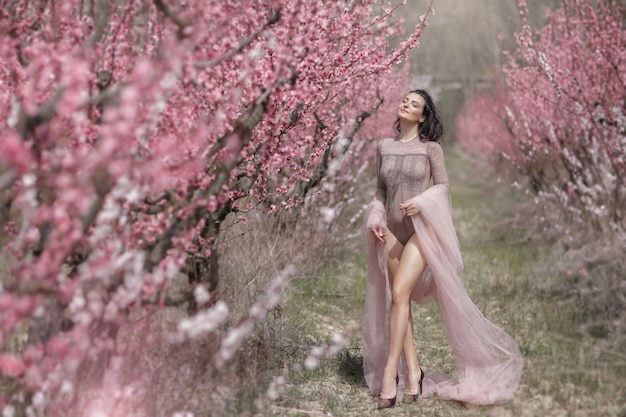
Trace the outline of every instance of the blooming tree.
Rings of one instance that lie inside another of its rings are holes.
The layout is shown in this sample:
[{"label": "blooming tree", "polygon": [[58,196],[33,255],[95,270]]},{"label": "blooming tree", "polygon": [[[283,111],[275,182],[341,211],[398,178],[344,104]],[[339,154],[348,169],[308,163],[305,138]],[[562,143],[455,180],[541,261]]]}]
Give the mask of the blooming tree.
[{"label": "blooming tree", "polygon": [[[402,35],[401,22],[396,16],[399,5],[378,5],[372,0],[298,2],[287,0],[225,2],[213,0],[164,1],[160,0],[7,0],[0,11],[0,215],[3,273],[0,294],[0,372],[0,407],[11,413],[22,410],[28,415],[64,415],[76,394],[76,375],[83,363],[115,348],[116,331],[126,322],[130,307],[163,306],[167,287],[182,272],[205,286],[194,294],[198,306],[209,306],[181,324],[172,339],[182,341],[213,330],[227,319],[228,305],[205,303],[218,282],[216,237],[227,214],[254,208],[270,212],[297,207],[323,183],[327,185],[347,180],[346,169],[353,169],[369,150],[370,138],[382,135],[388,124],[372,123],[378,110],[404,86],[405,71],[395,71],[417,44],[427,16],[409,35]],[[212,364],[217,367],[226,362],[276,299],[294,269],[288,265],[250,312],[250,319],[226,336]]]},{"label": "blooming tree", "polygon": [[548,22],[544,28],[535,31],[527,24],[525,3],[520,2],[523,28],[516,36],[517,48],[503,68],[505,79],[494,94],[480,93],[466,105],[459,118],[459,140],[464,147],[472,152],[505,155],[527,179],[539,202],[556,204],[556,208],[570,225],[560,230],[568,233],[577,230],[601,232],[605,244],[614,238],[620,248],[626,244],[626,220],[623,209],[626,203],[626,36],[622,17],[624,10],[620,4],[587,0],[576,0],[548,13]]}]

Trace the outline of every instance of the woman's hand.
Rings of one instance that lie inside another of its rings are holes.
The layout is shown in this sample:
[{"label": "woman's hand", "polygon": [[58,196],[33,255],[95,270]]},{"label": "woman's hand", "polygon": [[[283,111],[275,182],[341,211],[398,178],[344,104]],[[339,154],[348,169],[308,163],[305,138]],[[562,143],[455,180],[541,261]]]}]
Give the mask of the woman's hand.
[{"label": "woman's hand", "polygon": [[384,243],[386,238],[387,233],[387,229],[385,227],[379,226],[375,226],[370,229],[372,233],[379,242]]},{"label": "woman's hand", "polygon": [[418,214],[419,210],[418,206],[414,203],[410,202],[407,202],[400,204],[399,208],[405,212],[405,215],[410,216],[414,216]]}]

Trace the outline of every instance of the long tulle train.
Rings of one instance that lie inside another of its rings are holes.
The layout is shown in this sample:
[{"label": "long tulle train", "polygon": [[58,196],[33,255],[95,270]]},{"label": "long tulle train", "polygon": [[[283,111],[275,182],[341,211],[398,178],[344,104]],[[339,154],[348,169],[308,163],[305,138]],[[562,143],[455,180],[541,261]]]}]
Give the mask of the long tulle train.
[{"label": "long tulle train", "polygon": [[[420,213],[412,218],[422,253],[428,265],[412,294],[412,301],[423,303],[433,300],[437,303],[448,340],[456,361],[457,375],[450,376],[434,371],[426,372],[423,388],[423,397],[436,396],[443,399],[457,400],[469,404],[493,404],[508,401],[516,391],[522,374],[523,362],[518,346],[514,339],[493,323],[486,319],[470,298],[460,279],[463,267],[458,240],[452,222],[448,187],[442,184],[433,186],[412,200],[420,207]],[[390,302],[390,289],[388,284],[386,261],[382,244],[376,244],[369,231],[373,222],[384,224],[384,209],[373,204],[364,233],[369,253],[369,263],[362,328],[365,381],[373,393],[379,392],[388,349],[388,318]],[[398,393],[400,400],[405,387],[406,367],[401,360],[399,367],[400,382],[398,386]]]}]

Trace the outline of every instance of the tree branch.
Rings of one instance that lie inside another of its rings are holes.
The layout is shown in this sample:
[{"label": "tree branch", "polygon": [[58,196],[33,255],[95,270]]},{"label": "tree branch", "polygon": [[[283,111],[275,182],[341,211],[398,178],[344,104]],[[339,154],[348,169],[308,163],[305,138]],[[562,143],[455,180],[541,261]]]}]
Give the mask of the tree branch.
[{"label": "tree branch", "polygon": [[[270,95],[277,89],[286,84],[294,85],[297,78],[297,72],[292,68],[292,76],[288,79],[277,80],[272,86],[261,94],[243,113],[235,122],[233,130],[229,135],[225,135],[218,143],[222,146],[228,146],[230,155],[216,167],[217,171],[216,178],[201,198],[217,195],[222,191],[222,187],[229,180],[232,169],[240,162],[238,156],[243,148],[249,144],[253,130],[265,114]],[[197,224],[208,212],[207,206],[197,206],[187,218],[176,218],[157,240],[146,259],[145,268],[150,271],[164,258],[167,252],[172,246],[172,239],[182,231],[193,224]]]},{"label": "tree branch", "polygon": [[51,100],[39,106],[36,113],[33,115],[28,115],[22,110],[20,120],[17,127],[17,130],[22,140],[26,140],[34,131],[37,127],[50,120],[56,114],[56,106],[63,93],[63,89],[59,89]]},{"label": "tree branch", "polygon": [[181,18],[172,12],[162,0],[154,0],[154,3],[157,9],[167,17],[174,23],[178,26],[177,35],[179,39],[186,37],[185,32],[186,28],[191,25],[191,23]]},{"label": "tree branch", "polygon": [[[380,107],[384,103],[384,98],[380,96],[378,89],[377,91],[378,103],[370,110],[366,110],[356,117],[351,129],[346,138],[349,144],[346,146],[346,150],[349,147],[353,140],[355,135],[362,127],[365,120],[373,115]],[[322,163],[319,165],[316,173],[306,185],[302,193],[302,197],[304,197],[314,188],[321,183],[328,170],[328,165],[330,157],[330,145],[326,150],[323,156]],[[314,114],[317,121],[324,128],[326,127],[316,114]]]},{"label": "tree branch", "polygon": [[253,41],[257,38],[259,34],[263,32],[266,28],[276,23],[280,20],[281,14],[280,9],[276,10],[278,11],[273,11],[270,15],[269,19],[264,25],[252,34],[242,40],[237,47],[231,50],[218,58],[212,60],[206,61],[197,62],[194,67],[201,68],[208,68],[219,64],[223,62],[228,60],[234,56],[239,53]]},{"label": "tree branch", "polygon": [[[417,27],[420,31],[424,30],[427,24],[427,19],[430,14],[433,13],[433,1],[435,0],[430,0],[427,11],[424,16],[424,18],[421,22]],[[388,62],[389,64],[393,64],[396,60],[410,48],[409,43],[400,50],[395,52],[392,57]]]}]

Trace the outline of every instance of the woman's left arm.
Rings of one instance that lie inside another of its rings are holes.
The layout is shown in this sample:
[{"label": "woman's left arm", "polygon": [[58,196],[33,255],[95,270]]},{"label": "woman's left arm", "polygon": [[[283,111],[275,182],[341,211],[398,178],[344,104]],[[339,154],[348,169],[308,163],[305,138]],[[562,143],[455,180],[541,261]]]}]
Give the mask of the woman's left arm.
[{"label": "woman's left arm", "polygon": [[[430,142],[427,148],[427,155],[429,160],[433,182],[433,188],[444,188],[446,193],[450,191],[448,178],[445,166],[443,149],[439,143],[435,142]],[[416,216],[420,211],[420,200],[422,199],[422,195],[417,196],[412,198],[400,205],[400,209],[404,211],[407,216]],[[424,193],[431,194],[427,189]]]},{"label": "woman's left arm", "polygon": [[446,186],[449,191],[449,182],[445,166],[444,159],[444,153],[442,148],[440,144],[436,142],[431,142],[428,147],[427,151],[431,169],[431,173],[433,180],[433,185],[437,185],[441,184]]}]

